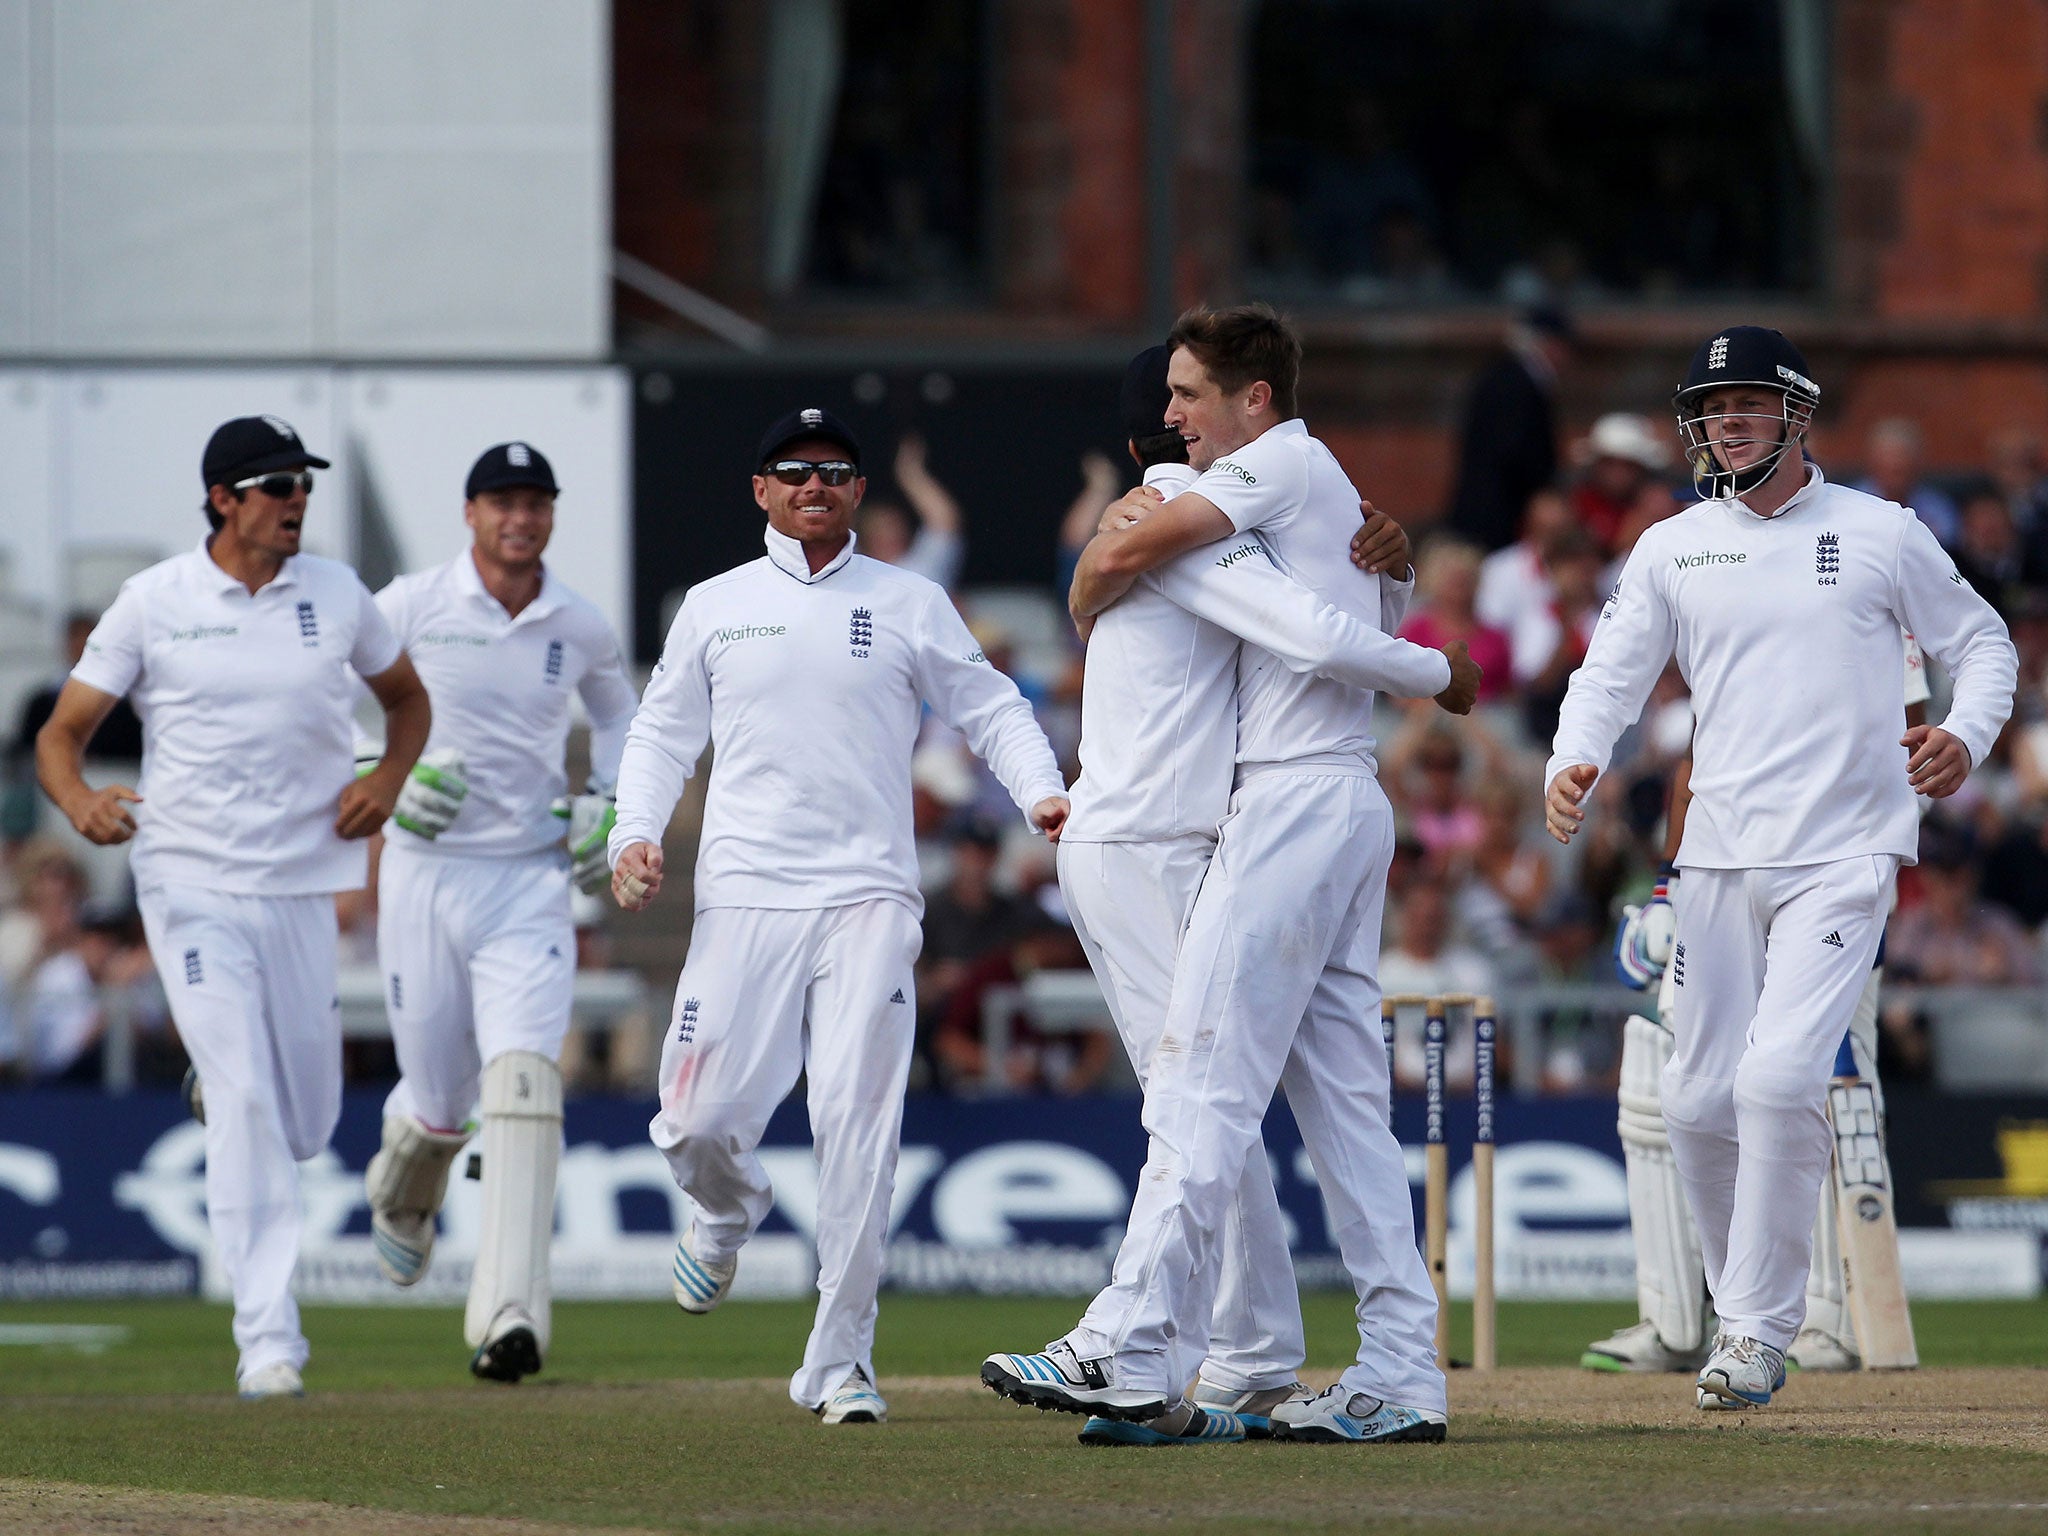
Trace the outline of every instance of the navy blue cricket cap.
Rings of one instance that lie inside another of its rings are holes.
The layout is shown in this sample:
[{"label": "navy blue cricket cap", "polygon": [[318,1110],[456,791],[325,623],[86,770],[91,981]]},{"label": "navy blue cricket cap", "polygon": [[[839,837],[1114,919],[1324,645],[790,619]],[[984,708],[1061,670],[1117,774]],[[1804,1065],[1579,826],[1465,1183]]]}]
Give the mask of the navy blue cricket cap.
[{"label": "navy blue cricket cap", "polygon": [[1172,399],[1166,378],[1172,350],[1164,345],[1154,345],[1137,354],[1128,365],[1122,382],[1120,400],[1120,419],[1128,439],[1135,442],[1161,435],[1169,430],[1164,421],[1164,413]]},{"label": "navy blue cricket cap", "polygon": [[331,467],[329,461],[308,452],[295,429],[277,416],[264,415],[231,419],[216,429],[207,442],[202,458],[203,483],[209,488],[215,485],[231,486],[243,480],[269,472],[307,467],[323,469]]},{"label": "navy blue cricket cap", "polygon": [[776,421],[763,435],[755,459],[756,466],[764,466],[780,457],[792,443],[807,440],[817,440],[831,443],[842,449],[858,471],[861,464],[861,452],[858,440],[848,426],[832,413],[821,408],[810,407],[794,411]]},{"label": "navy blue cricket cap", "polygon": [[549,462],[539,450],[521,440],[496,445],[486,450],[470,469],[465,486],[465,498],[472,498],[489,491],[517,487],[534,487],[553,495],[560,493]]}]

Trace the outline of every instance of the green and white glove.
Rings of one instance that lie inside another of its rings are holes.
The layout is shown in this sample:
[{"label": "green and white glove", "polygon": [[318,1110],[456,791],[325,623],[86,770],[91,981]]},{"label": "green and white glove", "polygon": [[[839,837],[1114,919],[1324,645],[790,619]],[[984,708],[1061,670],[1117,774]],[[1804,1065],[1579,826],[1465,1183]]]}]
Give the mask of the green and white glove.
[{"label": "green and white glove", "polygon": [[614,796],[600,793],[586,793],[555,801],[553,812],[568,822],[566,845],[572,861],[572,879],[579,890],[588,895],[598,894],[609,886],[611,874],[608,855],[608,839],[616,821]]},{"label": "green and white glove", "polygon": [[469,791],[464,758],[455,748],[441,748],[424,754],[415,764],[398,797],[391,818],[400,828],[430,841],[448,828],[458,813]]}]

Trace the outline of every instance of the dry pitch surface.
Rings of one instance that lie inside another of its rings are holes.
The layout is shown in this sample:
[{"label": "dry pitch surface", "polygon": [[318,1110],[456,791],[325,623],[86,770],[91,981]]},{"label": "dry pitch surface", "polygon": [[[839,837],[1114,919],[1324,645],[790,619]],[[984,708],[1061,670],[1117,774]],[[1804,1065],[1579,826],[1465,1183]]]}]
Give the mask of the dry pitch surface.
[{"label": "dry pitch surface", "polygon": [[[392,1329],[444,1328],[437,1314],[365,1321],[358,1351],[371,1359],[302,1402],[240,1406],[208,1379],[147,1379],[145,1392],[84,1396],[65,1389],[71,1372],[87,1387],[118,1359],[0,1374],[0,1532],[453,1532],[464,1536],[628,1529],[721,1531],[1300,1531],[1386,1529],[1487,1533],[1627,1531],[2048,1531],[2048,1369],[1941,1366],[1909,1375],[1796,1376],[1772,1409],[1738,1415],[1698,1413],[1683,1379],[1597,1376],[1564,1366],[1454,1376],[1452,1440],[1439,1447],[1246,1446],[1152,1451],[1077,1447],[1078,1419],[1017,1409],[964,1376],[890,1374],[891,1424],[826,1431],[786,1400],[781,1378],[736,1370],[751,1350],[718,1361],[664,1359],[679,1338],[690,1351],[741,1326],[769,1335],[802,1319],[735,1309],[717,1336],[650,1311],[620,1310],[619,1359],[565,1357],[541,1378],[511,1390],[452,1380],[439,1351],[408,1376],[376,1358],[377,1338],[411,1349]],[[919,1303],[927,1336],[961,1327],[998,1345],[1031,1343],[1039,1320],[1027,1303]],[[1989,1315],[1983,1321],[2029,1355],[2035,1336]],[[1584,1338],[1583,1316],[1571,1313],[1554,1332]],[[382,1368],[403,1386],[381,1389],[360,1378]],[[727,1379],[679,1378],[689,1362]]]}]

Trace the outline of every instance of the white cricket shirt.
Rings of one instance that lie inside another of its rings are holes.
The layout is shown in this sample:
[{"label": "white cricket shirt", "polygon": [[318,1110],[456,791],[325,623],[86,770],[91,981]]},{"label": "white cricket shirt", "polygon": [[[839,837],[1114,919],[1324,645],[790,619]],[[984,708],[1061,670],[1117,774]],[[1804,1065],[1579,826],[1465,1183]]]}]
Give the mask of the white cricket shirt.
[{"label": "white cricket shirt", "polygon": [[[1227,810],[1238,752],[1236,693],[1240,635],[1297,672],[1319,672],[1361,690],[1380,687],[1384,662],[1405,663],[1401,641],[1336,609],[1279,570],[1256,532],[1188,551],[1140,579],[1127,594],[1100,614],[1089,640],[1082,706],[1081,766],[1064,840],[1099,842],[1159,840],[1196,833],[1213,835]],[[1351,580],[1363,598],[1396,602],[1391,623],[1397,624],[1412,583],[1388,583],[1352,570]],[[1184,465],[1149,469],[1145,482],[1170,498],[1193,485],[1197,475]],[[1355,498],[1345,546],[1358,522]]]},{"label": "white cricket shirt", "polygon": [[1606,769],[1615,740],[1635,718],[1667,659],[1674,656],[1691,690],[1694,713],[1692,800],[1677,861],[1681,866],[1744,869],[1827,862],[1864,854],[1917,855],[1918,817],[1900,738],[1904,627],[1949,670],[1956,686],[1944,728],[1963,742],[1973,765],[1982,763],[2011,710],[2018,660],[2004,623],[1962,577],[1920,520],[1895,504],[1826,482],[1817,467],[1779,515],[1762,519],[1735,500],[1706,501],[1648,529],[1636,545],[1567,692],[1544,783],[1575,762]]},{"label": "white cricket shirt", "polygon": [[485,588],[470,550],[443,565],[393,580],[375,599],[428,689],[434,712],[428,750],[455,748],[465,760],[470,791],[452,825],[432,840],[391,825],[386,836],[416,852],[463,856],[524,856],[562,842],[565,824],[550,807],[568,789],[564,761],[573,694],[580,696],[590,719],[592,772],[602,784],[615,782],[626,730],[637,702],[616,640],[602,614],[543,567],[541,592],[514,617]]},{"label": "white cricket shirt", "polygon": [[375,677],[398,662],[400,645],[353,568],[312,554],[291,557],[277,577],[253,594],[213,561],[203,540],[197,549],[159,563],[129,579],[92,634],[71,677],[106,694],[128,696],[144,728],[144,753],[130,866],[138,889],[174,881],[245,895],[303,895],[361,888],[368,877],[366,840],[344,841],[332,830],[340,795],[352,780],[355,677]]},{"label": "white cricket shirt", "polygon": [[[1349,542],[1359,525],[1359,494],[1329,450],[1296,418],[1278,424],[1244,446],[1219,458],[1190,488],[1217,506],[1239,531],[1255,529],[1278,567],[1325,602],[1372,629],[1388,628],[1392,583],[1382,576],[1378,591],[1349,561]],[[1239,654],[1239,763],[1247,768],[1282,762],[1355,763],[1374,770],[1373,695],[1326,677],[1297,672],[1270,652],[1249,644]],[[1443,652],[1392,639],[1377,666],[1378,688],[1405,697],[1432,697],[1450,685],[1450,664]],[[1397,605],[1405,610],[1406,590]]]},{"label": "white cricket shirt", "polygon": [[896,899],[921,912],[912,824],[910,762],[924,703],[965,738],[1023,809],[1066,790],[1048,742],[1013,681],[988,664],[943,589],[923,578],[854,553],[853,542],[814,576],[798,543],[768,528],[766,555],[689,590],[630,728],[620,770],[611,860],[636,841],[659,843],[682,789],[708,742],[716,748],[696,871],[695,906],[810,910],[880,898]]}]

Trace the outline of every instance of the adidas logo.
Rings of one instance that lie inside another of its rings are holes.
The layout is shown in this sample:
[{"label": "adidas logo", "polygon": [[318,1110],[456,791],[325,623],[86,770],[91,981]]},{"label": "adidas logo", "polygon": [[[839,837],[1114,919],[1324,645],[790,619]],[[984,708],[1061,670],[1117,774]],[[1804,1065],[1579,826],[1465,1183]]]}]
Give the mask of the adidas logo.
[{"label": "adidas logo", "polygon": [[899,986],[893,993],[889,1001],[894,1004],[905,1004],[907,1000],[902,989]]},{"label": "adidas logo", "polygon": [[1844,947],[1844,943],[1838,931],[1832,931],[1820,941],[1825,944],[1839,949]]}]

